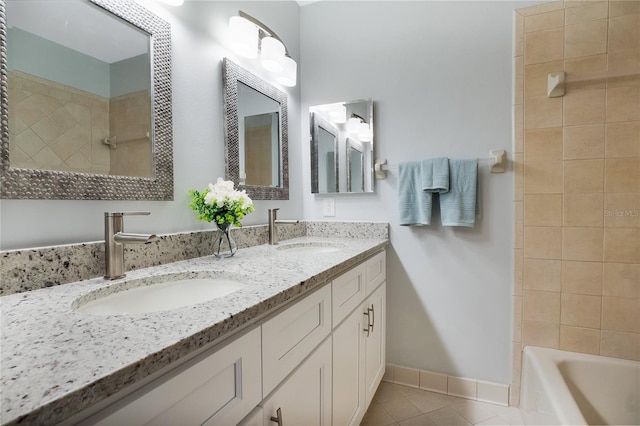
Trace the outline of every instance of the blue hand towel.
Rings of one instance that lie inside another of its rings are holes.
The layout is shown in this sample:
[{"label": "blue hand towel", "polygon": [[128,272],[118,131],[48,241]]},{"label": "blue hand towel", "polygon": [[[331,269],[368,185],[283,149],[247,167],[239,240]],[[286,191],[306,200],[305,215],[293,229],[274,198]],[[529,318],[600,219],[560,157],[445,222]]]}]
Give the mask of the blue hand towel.
[{"label": "blue hand towel", "polygon": [[398,170],[398,199],[400,214],[400,225],[406,226],[417,225],[429,225],[431,221],[432,199],[432,194],[424,191],[422,187],[422,173],[421,162],[420,161],[410,162],[399,163]]},{"label": "blue hand towel", "polygon": [[422,160],[421,162],[422,176],[422,190],[433,193],[445,193],[449,191],[449,160],[445,157],[437,158]]},{"label": "blue hand towel", "polygon": [[440,195],[441,222],[443,226],[475,227],[476,204],[477,192],[477,159],[461,160],[453,160],[449,159],[449,166],[450,185],[449,192]]}]

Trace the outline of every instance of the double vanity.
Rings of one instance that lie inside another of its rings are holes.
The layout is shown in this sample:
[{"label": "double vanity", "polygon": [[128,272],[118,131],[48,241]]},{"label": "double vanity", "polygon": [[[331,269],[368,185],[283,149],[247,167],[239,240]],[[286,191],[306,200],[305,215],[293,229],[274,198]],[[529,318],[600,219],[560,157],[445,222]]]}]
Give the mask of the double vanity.
[{"label": "double vanity", "polygon": [[[234,257],[221,260],[211,256],[211,231],[158,235],[123,234],[122,212],[108,217],[106,245],[103,241],[1,252],[1,424],[89,424],[244,425],[359,424],[385,371],[385,247],[389,240],[387,224],[300,222],[277,231],[275,209],[267,226],[245,227],[237,237],[240,249]],[[30,24],[54,17],[43,6],[0,1],[0,47],[11,52],[0,58],[0,81],[5,88],[1,102],[0,199],[172,201],[174,197],[171,62],[171,25],[134,1],[91,0],[70,5],[81,9],[62,14],[61,29],[74,17],[102,41],[130,47],[137,38],[142,50],[116,63],[141,70],[140,79],[127,72],[111,72],[111,65],[91,84],[65,79],[86,68],[70,61],[37,69],[12,51],[46,52],[53,58],[74,48],[32,33]],[[227,59],[222,59],[225,177],[255,200],[289,200],[288,94]],[[311,135],[332,134],[332,138],[310,141],[312,193],[373,193],[373,103],[366,101],[334,103],[313,113]],[[83,140],[63,133],[47,149],[61,148],[64,159],[92,153],[84,164],[38,164],[39,156],[15,155],[40,144],[37,127],[49,117],[32,115],[33,110],[71,111],[82,126]],[[115,114],[132,99],[139,99],[137,113]],[[137,34],[134,39],[114,42],[114,35]],[[90,53],[76,56],[80,64],[93,60]],[[69,38],[97,43],[80,32]],[[129,170],[124,164],[146,165],[143,170]],[[33,39],[39,50],[22,48]],[[109,93],[96,92],[95,86],[111,87]],[[224,16],[228,11],[212,6],[214,12]],[[98,28],[110,29],[101,38]],[[110,78],[126,74],[124,81]],[[28,121],[19,117],[26,110]]]},{"label": "double vanity", "polygon": [[98,278],[2,297],[2,424],[260,424],[359,424],[385,371],[385,238],[342,238],[307,236],[282,241],[279,245],[262,245],[241,249],[234,257],[222,260],[207,256],[128,272],[125,278],[112,281]]}]

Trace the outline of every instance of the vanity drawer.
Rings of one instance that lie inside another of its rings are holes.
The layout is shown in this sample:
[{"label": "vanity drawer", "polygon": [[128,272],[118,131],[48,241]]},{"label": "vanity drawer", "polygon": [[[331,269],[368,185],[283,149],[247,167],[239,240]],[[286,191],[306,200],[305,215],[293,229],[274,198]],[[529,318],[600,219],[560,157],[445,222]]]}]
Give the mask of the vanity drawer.
[{"label": "vanity drawer", "polygon": [[222,348],[217,347],[210,350],[170,372],[164,376],[108,407],[81,424],[114,425],[195,425],[236,424],[260,402],[262,395],[259,377],[261,373],[260,346],[261,342],[260,328],[258,327]]},{"label": "vanity drawer", "polygon": [[386,278],[386,251],[382,251],[365,262],[366,272],[366,295],[370,295]]},{"label": "vanity drawer", "polygon": [[296,303],[265,322],[262,326],[263,395],[267,395],[305,358],[311,353],[314,349],[331,331],[331,285],[325,285],[324,287]]},{"label": "vanity drawer", "polygon": [[333,326],[335,327],[357,307],[360,305],[366,296],[365,273],[365,267],[367,263],[357,266],[334,279],[332,283],[332,312]]}]

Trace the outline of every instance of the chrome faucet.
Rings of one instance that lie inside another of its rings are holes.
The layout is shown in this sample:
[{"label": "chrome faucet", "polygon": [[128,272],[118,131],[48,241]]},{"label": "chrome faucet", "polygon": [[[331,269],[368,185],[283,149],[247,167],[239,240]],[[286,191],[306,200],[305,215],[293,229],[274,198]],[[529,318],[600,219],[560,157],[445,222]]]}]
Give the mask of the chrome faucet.
[{"label": "chrome faucet", "polygon": [[142,234],[124,233],[124,215],[149,215],[151,212],[105,212],[105,274],[104,278],[111,280],[121,278],[125,276],[124,269],[124,244],[147,244],[158,239],[155,234]]},{"label": "chrome faucet", "polygon": [[277,220],[277,212],[280,208],[268,209],[268,226],[269,240],[269,244],[272,245],[278,244],[278,239],[277,226],[275,225],[282,224],[295,224],[300,222],[297,220]]}]

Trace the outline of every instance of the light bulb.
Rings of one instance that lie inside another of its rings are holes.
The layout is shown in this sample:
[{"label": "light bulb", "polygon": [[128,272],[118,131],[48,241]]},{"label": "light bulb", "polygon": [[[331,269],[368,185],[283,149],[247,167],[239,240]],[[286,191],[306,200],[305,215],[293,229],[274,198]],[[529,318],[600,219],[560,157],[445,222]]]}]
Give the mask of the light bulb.
[{"label": "light bulb", "polygon": [[355,117],[350,117],[352,118],[349,118],[346,124],[346,128],[348,132],[352,133],[356,133],[359,129],[359,125],[361,122],[361,120]]},{"label": "light bulb", "polygon": [[329,116],[331,120],[338,124],[347,122],[346,121],[346,107],[343,105],[338,104],[333,106],[329,112]]},{"label": "light bulb", "polygon": [[370,128],[368,124],[364,122],[363,122],[359,124],[357,134],[358,134],[358,138],[363,142],[367,142],[371,140],[371,133]]},{"label": "light bulb", "polygon": [[232,16],[229,21],[229,28],[234,51],[243,57],[254,58],[257,56],[258,48],[258,28],[253,23],[242,17],[238,16]]},{"label": "light bulb", "polygon": [[276,81],[283,86],[292,87],[296,85],[297,73],[297,65],[296,61],[289,57],[285,56],[282,61],[283,69],[282,73],[276,77]]},{"label": "light bulb", "polygon": [[272,37],[264,37],[261,41],[261,52],[260,57],[262,66],[269,71],[278,73],[283,71],[283,59],[285,55],[285,47],[280,41]]}]

